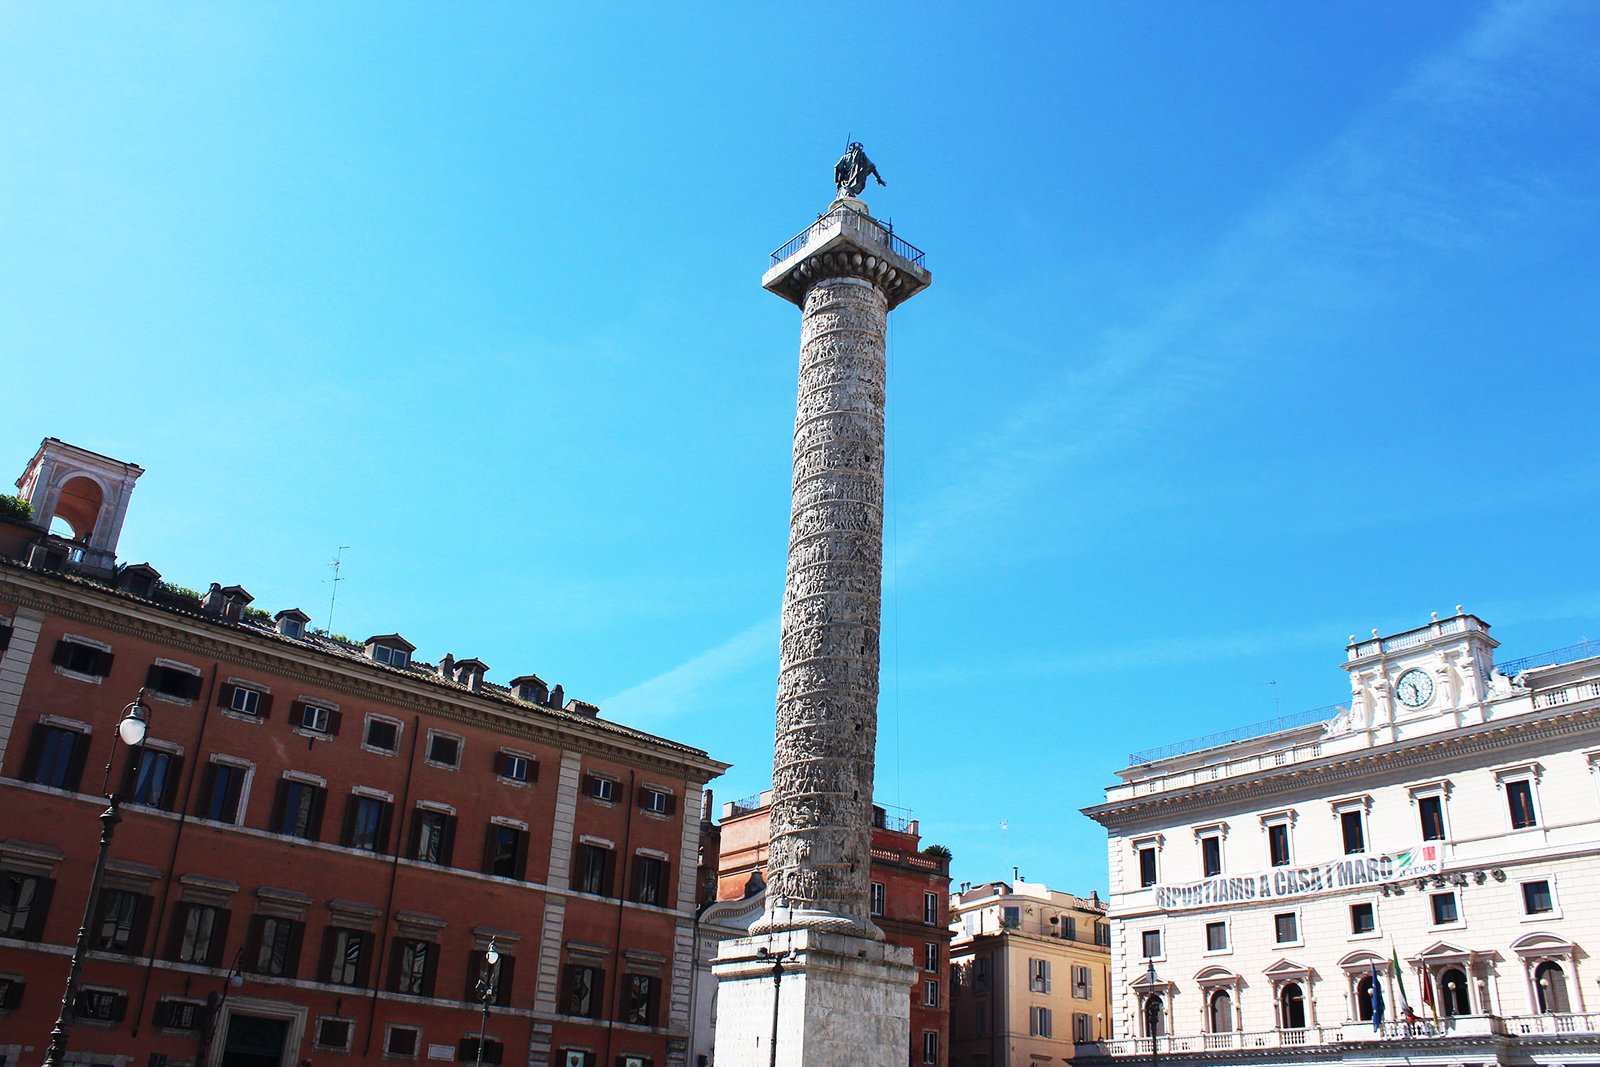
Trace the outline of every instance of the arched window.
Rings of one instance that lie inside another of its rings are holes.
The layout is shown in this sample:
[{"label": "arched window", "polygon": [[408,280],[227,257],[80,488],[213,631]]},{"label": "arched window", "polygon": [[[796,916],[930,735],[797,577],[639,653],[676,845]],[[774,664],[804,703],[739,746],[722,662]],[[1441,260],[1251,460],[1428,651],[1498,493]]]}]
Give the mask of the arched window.
[{"label": "arched window", "polygon": [[1228,1033],[1234,1030],[1234,1012],[1230,993],[1224,989],[1213,992],[1210,998],[1208,1009],[1208,1030],[1212,1033]]},{"label": "arched window", "polygon": [[1467,978],[1464,972],[1459,968],[1451,967],[1440,973],[1438,981],[1441,995],[1440,1000],[1440,1010],[1443,1015],[1452,1017],[1471,1014],[1470,999]]},{"label": "arched window", "polygon": [[1358,980],[1356,985],[1354,1006],[1356,1019],[1360,1021],[1371,1021],[1373,1017],[1373,980],[1370,974]]},{"label": "arched window", "polygon": [[1571,1011],[1565,975],[1559,964],[1552,961],[1548,961],[1539,965],[1534,972],[1536,994],[1540,1013],[1567,1013]]},{"label": "arched window", "polygon": [[1306,1023],[1304,996],[1301,986],[1296,982],[1289,982],[1282,986],[1279,997],[1280,1011],[1280,1029],[1305,1029]]},{"label": "arched window", "polygon": [[1152,1037],[1159,1036],[1164,1033],[1164,1022],[1163,1017],[1164,1011],[1163,998],[1159,995],[1153,994],[1146,997],[1143,1010],[1145,1032],[1145,1036]]}]

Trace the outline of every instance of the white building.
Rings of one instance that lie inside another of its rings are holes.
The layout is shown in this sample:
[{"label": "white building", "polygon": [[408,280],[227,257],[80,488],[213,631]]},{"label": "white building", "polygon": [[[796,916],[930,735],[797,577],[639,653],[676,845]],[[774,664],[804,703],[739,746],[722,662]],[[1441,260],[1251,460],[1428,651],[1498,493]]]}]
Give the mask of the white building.
[{"label": "white building", "polygon": [[[1153,1033],[1161,1056],[1214,1065],[1266,1059],[1306,1063],[1600,1064],[1600,891],[1600,656],[1572,659],[1576,649],[1496,669],[1487,624],[1459,610],[1455,616],[1398,635],[1351,642],[1346,651],[1352,703],[1330,717],[1238,740],[1224,734],[1133,760],[1102,804],[1084,812],[1109,829],[1113,1039],[1085,1052],[1094,1056],[1150,1058]],[[1372,1023],[1374,978],[1387,1016],[1381,1028]],[[1408,1024],[1400,1007],[1401,987],[1418,1019]]]}]

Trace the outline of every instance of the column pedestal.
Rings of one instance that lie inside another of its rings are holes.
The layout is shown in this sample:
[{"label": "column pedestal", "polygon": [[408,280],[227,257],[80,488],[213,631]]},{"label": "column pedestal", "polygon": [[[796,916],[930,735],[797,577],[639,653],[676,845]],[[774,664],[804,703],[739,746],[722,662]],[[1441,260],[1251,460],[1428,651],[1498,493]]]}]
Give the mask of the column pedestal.
[{"label": "column pedestal", "polygon": [[[910,989],[916,975],[912,950],[863,937],[797,928],[779,933],[723,941],[712,969],[718,983],[714,1064],[724,1067],[904,1067],[910,1046]],[[775,993],[777,1021],[775,1044],[772,1037]],[[774,981],[775,959],[782,975]]]}]

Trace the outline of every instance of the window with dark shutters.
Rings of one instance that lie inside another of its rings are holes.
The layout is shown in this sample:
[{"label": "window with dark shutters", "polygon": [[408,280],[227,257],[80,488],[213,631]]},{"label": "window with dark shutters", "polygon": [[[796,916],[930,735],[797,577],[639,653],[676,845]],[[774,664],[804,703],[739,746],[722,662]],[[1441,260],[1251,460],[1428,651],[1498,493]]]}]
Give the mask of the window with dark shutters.
[{"label": "window with dark shutters", "polygon": [[392,804],[378,798],[353,793],[347,804],[342,843],[348,847],[382,854],[387,853],[389,832],[392,815]]},{"label": "window with dark shutters", "polygon": [[268,692],[251,687],[236,685],[232,683],[223,683],[219,688],[217,705],[226,710],[251,718],[262,720],[269,718],[272,706],[272,695]]},{"label": "window with dark shutters", "polygon": [[218,966],[222,960],[231,916],[229,909],[211,905],[188,902],[181,902],[174,907],[173,922],[167,940],[167,958],[176,962],[196,964],[206,966]]},{"label": "window with dark shutters", "polygon": [[634,862],[632,898],[635,902],[660,906],[664,906],[668,899],[668,872],[670,865],[666,860],[646,855],[635,855]]},{"label": "window with dark shutters", "polygon": [[109,674],[114,658],[112,652],[64,638],[57,642],[52,657],[53,665],[76,674],[103,678]]},{"label": "window with dark shutters", "polygon": [[236,823],[246,770],[235,764],[212,762],[207,765],[195,814],[214,821],[231,824]]},{"label": "window with dark shutters", "polygon": [[522,880],[525,875],[528,834],[518,828],[490,822],[487,827],[483,865],[483,873]]},{"label": "window with dark shutters", "polygon": [[580,844],[576,854],[576,864],[573,881],[576,891],[604,896],[611,896],[614,859],[614,853],[609,849],[594,844]]},{"label": "window with dark shutters", "polygon": [[330,984],[366,988],[368,983],[369,953],[367,949],[368,934],[364,931],[331,926],[324,930],[322,961],[319,972]]},{"label": "window with dark shutters", "polygon": [[257,914],[251,918],[242,962],[244,969],[252,973],[289,978],[297,978],[305,924],[289,918]]},{"label": "window with dark shutters", "polygon": [[139,751],[136,759],[128,761],[123,778],[123,794],[131,804],[171,811],[175,800],[183,762],[182,757],[167,751],[145,747]]},{"label": "window with dark shutters", "polygon": [[127,997],[123,991],[95,989],[80,989],[74,1004],[74,1012],[79,1019],[107,1022],[121,1022],[125,1016]]},{"label": "window with dark shutters", "polygon": [[0,872],[0,936],[17,938],[28,941],[40,941],[55,883],[53,879],[17,872]]},{"label": "window with dark shutters", "polygon": [[103,889],[99,896],[95,925],[91,929],[93,946],[99,950],[132,955],[142,955],[153,900],[152,896],[119,889]]},{"label": "window with dark shutters", "polygon": [[413,815],[409,848],[409,856],[417,861],[445,866],[451,866],[455,833],[455,817],[447,813],[420,807]]},{"label": "window with dark shutters", "polygon": [[483,1038],[480,1056],[479,1038],[476,1034],[461,1039],[458,1049],[458,1063],[480,1063],[488,1065],[500,1065],[503,1060],[503,1046],[501,1042],[492,1038]]},{"label": "window with dark shutters", "polygon": [[26,983],[22,978],[14,976],[0,975],[0,1010],[14,1010],[20,1007],[25,993]]},{"label": "window with dark shutters", "polygon": [[432,997],[437,969],[439,945],[430,941],[406,938],[395,938],[392,947],[389,981],[389,991],[410,995]]},{"label": "window with dark shutters", "polygon": [[75,791],[81,779],[89,748],[89,738],[79,731],[48,724],[39,724],[34,727],[21,770],[23,780],[56,788]]},{"label": "window with dark shutters", "polygon": [[146,688],[156,693],[179,700],[192,700],[199,696],[201,687],[201,679],[200,674],[186,670],[155,663],[151,665],[147,672]]},{"label": "window with dark shutters", "polygon": [[[514,983],[515,957],[501,950],[499,961],[494,967],[493,980],[494,997],[492,1003],[498,1006],[510,1006]],[[467,977],[463,1000],[475,1004],[482,1004],[481,984],[486,964],[482,947],[469,952],[465,972]]]}]

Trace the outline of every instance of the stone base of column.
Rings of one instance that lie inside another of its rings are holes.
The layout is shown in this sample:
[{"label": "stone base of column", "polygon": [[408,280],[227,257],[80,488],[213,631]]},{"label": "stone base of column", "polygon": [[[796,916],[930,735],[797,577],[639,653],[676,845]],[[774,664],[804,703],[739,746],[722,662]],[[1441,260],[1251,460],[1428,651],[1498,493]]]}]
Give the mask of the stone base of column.
[{"label": "stone base of column", "polygon": [[[723,1067],[904,1067],[910,1054],[910,990],[916,975],[912,950],[863,937],[802,929],[723,941],[711,968],[718,981],[714,1064]],[[781,960],[781,978],[774,980],[775,959]],[[778,1037],[773,1045],[775,997]]]}]

